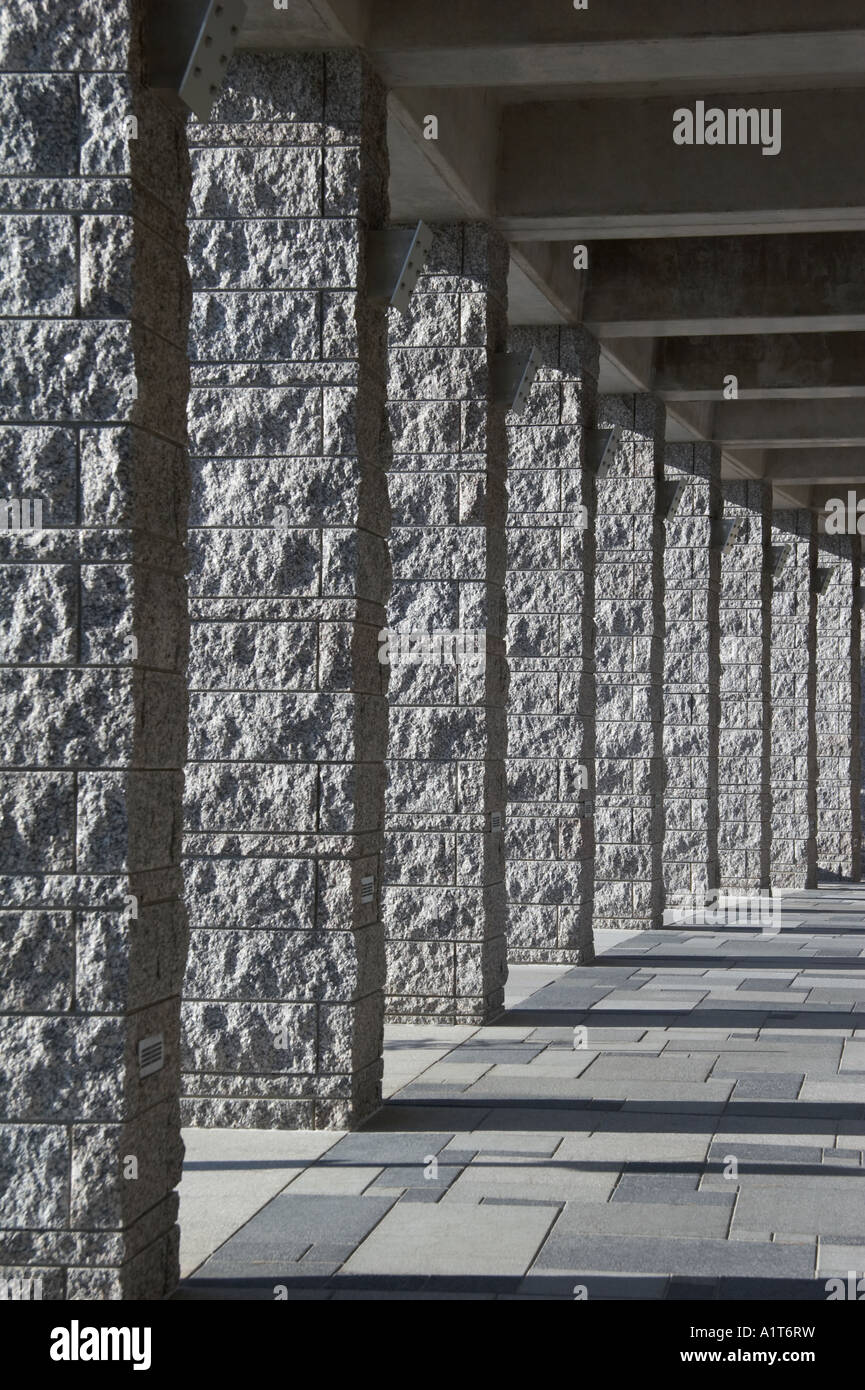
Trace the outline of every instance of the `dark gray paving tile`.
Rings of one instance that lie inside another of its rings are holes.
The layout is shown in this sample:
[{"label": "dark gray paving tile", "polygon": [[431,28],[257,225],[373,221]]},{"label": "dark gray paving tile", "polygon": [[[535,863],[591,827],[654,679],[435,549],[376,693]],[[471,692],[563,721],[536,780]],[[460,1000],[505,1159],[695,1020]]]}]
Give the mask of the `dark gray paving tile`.
[{"label": "dark gray paving tile", "polygon": [[208,1263],[231,1268],[234,1264],[273,1263],[288,1264],[287,1252],[302,1247],[303,1254],[308,1247],[323,1243],[355,1246],[369,1233],[394,1205],[395,1197],[319,1195],[294,1195],[284,1192],[273,1199],[220,1248]]},{"label": "dark gray paving tile", "polygon": [[734,1154],[740,1164],[756,1164],[774,1166],[789,1164],[804,1165],[812,1165],[821,1163],[823,1150],[816,1146],[749,1143],[722,1141],[718,1140],[710,1148],[708,1158],[709,1164],[721,1164],[725,1162],[728,1154]]},{"label": "dark gray paving tile", "polygon": [[682,1277],[672,1277],[669,1282],[666,1298],[672,1301],[713,1301],[717,1299],[720,1280],[711,1278],[699,1279],[690,1279]]},{"label": "dark gray paving tile", "polygon": [[367,1130],[350,1133],[341,1138],[319,1161],[321,1165],[344,1164],[354,1167],[364,1163],[374,1167],[389,1166],[403,1163],[415,1165],[425,1163],[428,1155],[438,1155],[454,1136],[454,1131],[423,1131],[407,1133],[371,1132]]},{"label": "dark gray paving tile", "polygon": [[718,1297],[720,1301],[747,1301],[772,1302],[810,1301],[824,1302],[826,1297],[823,1279],[794,1278],[723,1277],[719,1280]]},{"label": "dark gray paving tile", "polygon": [[601,1127],[605,1116],[611,1111],[620,1111],[623,1102],[612,1102],[607,1105],[595,1104],[590,1106],[584,1101],[570,1104],[562,1103],[555,1105],[548,1103],[531,1106],[524,1098],[515,1106],[498,1105],[484,1111],[484,1118],[475,1128],[481,1130],[505,1131],[512,1129],[517,1132],[530,1131],[540,1132],[549,1131],[560,1133],[591,1131]]},{"label": "dark gray paving tile", "polygon": [[700,1171],[684,1173],[663,1173],[655,1175],[633,1174],[625,1173],[619,1182],[612,1196],[612,1201],[627,1203],[647,1203],[726,1206],[732,1204],[732,1192],[728,1198],[724,1193],[698,1191]]},{"label": "dark gray paving tile", "polygon": [[[434,1176],[426,1176],[429,1166],[425,1160],[419,1163],[386,1167],[367,1189],[367,1194],[379,1188],[414,1188],[443,1191],[453,1183],[462,1171],[465,1165],[446,1164],[439,1162]],[[448,1154],[449,1159],[453,1156]]]},{"label": "dark gray paving tile", "polygon": [[666,1276],[649,1276],[619,1275],[536,1273],[532,1270],[520,1284],[517,1296],[540,1298],[564,1298],[574,1301],[576,1288],[585,1288],[588,1303],[603,1300],[659,1300],[664,1297],[669,1281]]},{"label": "dark gray paving tile", "polygon": [[450,1061],[457,1061],[461,1064],[516,1064],[527,1063],[544,1050],[545,1044],[516,1044],[509,1046],[479,1043],[463,1044],[456,1053],[449,1054]]},{"label": "dark gray paving tile", "polygon": [[368,1120],[358,1133],[365,1135],[408,1132],[414,1133],[448,1129],[452,1135],[459,1131],[470,1131],[479,1127],[490,1112],[489,1105],[426,1105],[418,1102],[410,1103],[400,1100],[387,1103]]},{"label": "dark gray paving tile", "polygon": [[781,1074],[777,1073],[759,1073],[749,1072],[737,1081],[733,1095],[733,1099],[749,1099],[796,1100],[804,1079],[804,1073]]}]

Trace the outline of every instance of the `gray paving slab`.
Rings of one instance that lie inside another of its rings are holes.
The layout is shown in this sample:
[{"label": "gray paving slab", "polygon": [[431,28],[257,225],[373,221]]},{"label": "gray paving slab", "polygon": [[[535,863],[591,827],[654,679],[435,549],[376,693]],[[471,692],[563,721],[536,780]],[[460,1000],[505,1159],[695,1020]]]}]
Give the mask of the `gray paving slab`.
[{"label": "gray paving slab", "polygon": [[378,1167],[368,1164],[352,1167],[345,1164],[315,1164],[304,1171],[291,1183],[288,1189],[294,1195],[302,1194],[311,1195],[359,1195],[375,1181],[383,1170]]},{"label": "gray paving slab", "polygon": [[582,1235],[663,1236],[671,1237],[688,1236],[723,1238],[728,1232],[734,1199],[733,1193],[727,1202],[694,1204],[654,1202],[568,1202],[556,1225],[558,1236],[570,1235],[576,1238]]},{"label": "gray paving slab", "polygon": [[837,1235],[861,1237],[865,1231],[865,1180],[854,1180],[859,1189],[825,1190],[828,1178],[816,1183],[812,1179],[809,1187],[805,1183],[771,1186],[748,1183],[742,1185],[733,1220],[733,1230],[765,1230],[813,1234],[815,1238],[822,1230]]},{"label": "gray paving slab", "polygon": [[535,1262],[533,1271],[571,1271],[576,1275],[589,1272],[674,1274],[713,1277],[735,1275],[755,1277],[804,1278],[813,1276],[816,1255],[809,1247],[705,1239],[636,1237],[605,1235],[600,1237],[561,1233],[554,1229]]},{"label": "gray paving slab", "polygon": [[494,1067],[489,1074],[497,1079],[506,1078],[523,1079],[527,1076],[531,1078],[576,1078],[582,1075],[589,1067],[597,1054],[572,1051],[546,1049],[532,1062],[526,1065],[501,1064]]},{"label": "gray paving slab", "polygon": [[499,1153],[506,1156],[523,1155],[533,1155],[543,1157],[551,1157],[562,1143],[562,1135],[558,1133],[535,1133],[510,1130],[476,1130],[469,1135],[457,1134],[441,1152],[442,1161],[457,1162],[454,1151],[472,1150],[469,1161],[479,1153]]},{"label": "gray paving slab", "polygon": [[456,1180],[465,1165],[458,1165],[438,1161],[434,1164],[427,1162],[420,1164],[393,1166],[382,1169],[371,1183],[370,1191],[376,1195],[380,1189],[388,1188],[437,1190],[442,1193]]},{"label": "gray paving slab", "polygon": [[613,1166],[593,1169],[553,1159],[538,1163],[522,1157],[517,1158],[494,1155],[482,1155],[467,1167],[448,1191],[445,1200],[449,1203],[474,1203],[488,1196],[528,1200],[541,1198],[556,1200],[608,1200],[619,1178],[618,1169]]},{"label": "gray paving slab", "polygon": [[802,1101],[819,1101],[838,1102],[846,1106],[857,1106],[865,1115],[865,1073],[857,1072],[848,1072],[836,1081],[805,1078],[800,1094]]},{"label": "gray paving slab", "polygon": [[557,1215],[555,1209],[538,1206],[450,1206],[440,1203],[396,1207],[359,1246],[343,1268],[347,1274],[510,1276],[525,1274]]},{"label": "gray paving slab", "polygon": [[732,1206],[734,1193],[698,1191],[701,1172],[697,1169],[688,1172],[648,1173],[624,1173],[611,1197],[613,1203],[627,1203],[677,1205],[682,1204],[694,1207],[705,1205]]},{"label": "gray paving slab", "polygon": [[605,1114],[611,1111],[619,1111],[623,1103],[619,1101],[608,1101],[591,1105],[584,1101],[571,1104],[564,1102],[553,1103],[540,1101],[534,1105],[521,1101],[513,1105],[499,1105],[484,1112],[484,1117],[472,1132],[473,1139],[486,1130],[497,1132],[511,1131],[518,1134],[527,1131],[539,1133],[554,1132],[559,1136],[572,1132],[590,1132],[602,1126]]},{"label": "gray paving slab", "polygon": [[565,1135],[556,1153],[557,1158],[566,1161],[617,1161],[622,1167],[626,1162],[637,1161],[645,1163],[703,1163],[709,1148],[709,1137],[705,1134],[696,1134],[641,1130],[632,1133],[620,1131],[597,1131],[590,1135]]},{"label": "gray paving slab", "polygon": [[344,1135],[326,1154],[326,1167],[346,1165],[351,1167],[361,1164],[384,1166],[402,1163],[424,1164],[429,1154],[437,1155],[454,1137],[454,1132],[433,1130],[406,1133],[382,1132],[365,1130]]},{"label": "gray paving slab", "polygon": [[397,1098],[384,1105],[358,1132],[363,1135],[389,1133],[400,1134],[429,1131],[437,1125],[455,1131],[480,1127],[490,1108],[483,1105],[426,1105],[420,1102],[410,1103]]},{"label": "gray paving slab", "polygon": [[585,1079],[591,1083],[622,1079],[626,1080],[643,1081],[701,1082],[706,1080],[712,1067],[712,1057],[678,1054],[667,1056],[654,1057],[626,1056],[600,1056],[590,1067]]},{"label": "gray paving slab", "polygon": [[464,1091],[467,1101],[479,1101],[487,1097],[507,1096],[517,1100],[526,1097],[580,1101],[595,1100],[600,1097],[614,1102],[635,1099],[648,1102],[669,1102],[672,1109],[686,1101],[704,1104],[715,1103],[720,1108],[733,1092],[734,1080],[699,1083],[673,1080],[662,1081],[645,1080],[641,1078],[603,1078],[593,1084],[590,1070],[579,1078],[555,1077],[497,1078],[491,1073]]},{"label": "gray paving slab", "polygon": [[801,1093],[805,1077],[803,1073],[761,1073],[752,1072],[740,1077],[736,1084],[733,1094],[735,1099],[752,1099],[795,1100]]},{"label": "gray paving slab", "polygon": [[865,1279],[865,1239],[839,1244],[821,1241],[818,1250],[818,1272],[823,1277],[838,1276],[845,1278],[852,1272],[856,1273],[857,1294],[857,1302],[865,1292],[865,1282],[860,1289],[857,1282]]},{"label": "gray paving slab", "polygon": [[423,1083],[427,1085],[441,1083],[463,1087],[479,1079],[490,1067],[491,1063],[467,1064],[450,1059],[450,1055],[431,1065],[421,1074]]},{"label": "gray paving slab", "polygon": [[542,1044],[530,1043],[507,1047],[490,1043],[488,1044],[467,1045],[459,1049],[458,1055],[451,1054],[454,1062],[458,1061],[461,1065],[478,1064],[489,1066],[497,1063],[524,1064],[529,1062],[543,1050]]},{"label": "gray paving slab", "polygon": [[513,1297],[575,1300],[578,1289],[587,1302],[631,1300],[648,1301],[660,1301],[666,1296],[670,1281],[667,1276],[601,1275],[581,1275],[579,1285],[571,1273],[561,1274],[551,1271],[542,1273],[531,1272],[520,1285],[518,1293]]},{"label": "gray paving slab", "polygon": [[812,1053],[802,1047],[783,1052],[758,1050],[747,1052],[728,1052],[722,1049],[711,1071],[712,1078],[722,1078],[740,1076],[747,1073],[758,1073],[762,1075],[775,1072],[779,1074],[790,1073],[831,1078],[837,1075],[838,1057],[833,1053],[828,1055],[815,1049]]},{"label": "gray paving slab", "polygon": [[729,1154],[734,1154],[740,1164],[757,1165],[820,1165],[824,1151],[820,1146],[777,1143],[734,1142],[730,1137],[713,1142],[708,1157],[710,1163],[725,1163]]},{"label": "gray paving slab", "polygon": [[277,1196],[221,1247],[202,1268],[202,1274],[213,1273],[214,1268],[229,1268],[234,1261],[246,1265],[258,1263],[290,1263],[302,1257],[312,1246],[337,1244],[354,1248],[393,1206],[396,1198],[389,1196],[297,1195],[285,1193]]}]

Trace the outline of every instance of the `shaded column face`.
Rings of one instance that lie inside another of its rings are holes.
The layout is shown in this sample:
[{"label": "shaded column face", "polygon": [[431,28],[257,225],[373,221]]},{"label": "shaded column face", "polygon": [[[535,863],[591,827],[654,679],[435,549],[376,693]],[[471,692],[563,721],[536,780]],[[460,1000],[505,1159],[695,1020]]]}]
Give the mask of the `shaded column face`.
[{"label": "shaded column face", "polygon": [[769,657],[771,604],[771,581],[767,553],[771,513],[771,492],[762,482],[722,482],[723,520],[739,527],[726,542],[721,561],[720,634],[719,852],[720,886],[726,889],[752,889],[769,886],[770,792],[769,782],[770,680]]},{"label": "shaded column face", "polygon": [[80,29],[80,16],[66,7],[29,7],[3,35],[10,71],[0,79],[4,128],[16,132],[6,151],[4,293],[4,358],[17,364],[1,388],[0,447],[4,510],[0,554],[6,620],[0,626],[3,834],[0,862],[4,964],[0,1029],[0,1168],[5,1176],[0,1277],[32,1279],[22,1296],[49,1299],[153,1299],[169,1294],[178,1277],[176,1212],[182,1150],[179,1134],[179,996],[187,942],[179,863],[181,791],[185,736],[187,627],[184,547],[188,481],[185,451],[187,278],[183,257],[189,169],[181,124],[139,81],[138,6],[109,2]]},{"label": "shaded column face", "polygon": [[661,501],[666,530],[664,561],[666,628],[664,646],[664,754],[665,768],[664,883],[666,908],[674,910],[702,907],[706,890],[718,886],[718,725],[719,703],[718,627],[720,553],[712,544],[712,521],[720,508],[720,454],[710,444],[667,444],[664,453],[664,489]]},{"label": "shaded column face", "polygon": [[816,612],[812,581],[817,521],[808,509],[794,511],[778,510],[772,513],[770,566],[773,580],[771,603],[771,783],[772,805],[771,844],[771,884],[773,888],[816,888],[816,845],[814,833],[815,758],[816,748],[814,716]]},{"label": "shaded column face", "polygon": [[859,880],[861,856],[859,714],[860,692],[860,609],[854,601],[860,582],[859,536],[819,534],[816,553],[816,850],[819,881]]},{"label": "shaded column face", "polygon": [[403,318],[391,310],[389,328],[389,416],[393,450],[391,482],[393,586],[382,653],[390,672],[390,724],[385,919],[390,1017],[396,1019],[483,1023],[502,1009],[506,966],[503,838],[506,674],[504,644],[506,406],[491,399],[491,354],[505,350],[507,247],[497,234],[479,224],[437,227],[429,259]]},{"label": "shaded column face", "polygon": [[187,890],[193,927],[184,995],[184,1114],[195,1125],[315,1128],[355,1123],[380,1102],[384,965],[379,904],[387,709],[377,648],[389,578],[385,536],[389,517],[384,463],[385,323],[365,293],[367,229],[387,220],[384,92],[356,54],[238,55],[208,125],[189,124],[193,169],[191,256],[194,291],[190,428],[192,459],[190,742],[186,784]]},{"label": "shaded column face", "polygon": [[543,360],[523,414],[509,416],[508,527],[508,658],[511,675],[508,714],[508,806],[506,836],[509,958],[514,961],[580,963],[591,961],[594,864],[594,616],[595,478],[585,462],[584,435],[596,412],[598,347],[588,334],[577,328],[511,329],[508,349],[524,358],[535,347]]},{"label": "shaded column face", "polygon": [[600,397],[598,409],[598,427],[621,427],[621,441],[604,476],[597,483],[596,623],[596,835],[595,926],[602,928],[648,928],[660,924],[662,911],[663,791],[663,735],[662,690],[664,625],[664,534],[657,503],[663,464],[664,409],[653,396]]}]

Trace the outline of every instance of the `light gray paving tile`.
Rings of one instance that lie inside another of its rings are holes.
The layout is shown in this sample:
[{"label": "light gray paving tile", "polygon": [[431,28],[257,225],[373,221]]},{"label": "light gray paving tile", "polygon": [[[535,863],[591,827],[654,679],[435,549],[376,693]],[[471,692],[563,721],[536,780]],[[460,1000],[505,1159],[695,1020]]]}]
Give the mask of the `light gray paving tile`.
[{"label": "light gray paving tile", "polygon": [[637,1056],[605,1056],[592,1063],[586,1078],[590,1082],[612,1079],[632,1079],[636,1081],[672,1081],[701,1082],[706,1080],[712,1067],[711,1058],[678,1054],[674,1056],[653,1058],[645,1058]]},{"label": "light gray paving tile", "polygon": [[558,1235],[619,1235],[640,1237],[653,1236],[696,1236],[725,1238],[729,1226],[733,1200],[732,1195],[728,1204],[666,1204],[662,1202],[590,1203],[569,1201],[557,1224]]},{"label": "light gray paving tile", "polygon": [[709,1277],[737,1275],[755,1277],[805,1278],[813,1276],[815,1255],[806,1247],[706,1239],[606,1236],[560,1235],[556,1227],[545,1244],[533,1268],[539,1271],[572,1269],[575,1274],[594,1271],[616,1273],[647,1273]]},{"label": "light gray paving tile", "polygon": [[343,1269],[346,1274],[369,1274],[447,1276],[511,1276],[525,1274],[555,1218],[556,1208],[526,1205],[507,1207],[440,1203],[401,1205],[392,1210],[350,1257]]},{"label": "light gray paving tile", "polygon": [[837,1074],[837,1057],[824,1051],[810,1053],[804,1049],[792,1049],[787,1052],[762,1050],[731,1052],[724,1050],[720,1053],[711,1073],[714,1078],[722,1078],[750,1073],[758,1073],[764,1075],[771,1073],[806,1073],[810,1076],[833,1077]]},{"label": "light gray paving tile", "polygon": [[[818,1248],[818,1271],[821,1276],[847,1278],[851,1272],[855,1275],[854,1286],[858,1286],[860,1280],[865,1280],[865,1241],[841,1244],[821,1241]],[[856,1301],[860,1301],[865,1293],[865,1281],[861,1287],[856,1287]]]},{"label": "light gray paving tile", "polygon": [[477,1130],[470,1134],[457,1134],[442,1151],[442,1159],[447,1158],[453,1150],[473,1150],[479,1153],[525,1154],[544,1157],[552,1156],[562,1142],[562,1134],[521,1132],[516,1130]]},{"label": "light gray paving tile", "polygon": [[850,1072],[844,1078],[833,1081],[805,1078],[799,1097],[803,1101],[822,1101],[837,1102],[847,1106],[857,1106],[865,1117],[865,1073]]},{"label": "light gray paving tile", "polygon": [[292,1182],[288,1190],[293,1194],[320,1195],[356,1195],[361,1193],[374,1182],[382,1170],[372,1166],[353,1167],[337,1165],[316,1164],[307,1169]]},{"label": "light gray paving tile", "polygon": [[742,1185],[733,1220],[733,1230],[761,1230],[770,1229],[774,1232],[804,1232],[815,1236],[824,1230],[837,1235],[861,1236],[865,1226],[865,1183],[859,1183],[860,1192],[828,1190],[825,1185],[830,1180],[825,1179],[815,1186],[813,1178],[809,1188],[803,1183],[767,1186],[749,1182]]},{"label": "light gray paving tile", "polygon": [[638,1161],[649,1163],[673,1162],[678,1163],[700,1163],[705,1159],[709,1146],[708,1135],[641,1130],[634,1133],[598,1131],[591,1135],[565,1135],[556,1156],[563,1161],[618,1161],[623,1167],[626,1162]]},{"label": "light gray paving tile", "polygon": [[474,1202],[487,1195],[502,1198],[532,1199],[542,1197],[557,1200],[606,1200],[612,1192],[619,1175],[616,1169],[586,1170],[569,1163],[560,1163],[554,1158],[544,1163],[521,1157],[508,1157],[489,1154],[482,1155],[466,1168],[449,1190],[446,1200],[450,1202]]},{"label": "light gray paving tile", "polygon": [[460,1054],[449,1054],[449,1060],[435,1063],[424,1071],[422,1077],[423,1084],[434,1084],[438,1083],[468,1085],[482,1077],[492,1066],[492,1062],[474,1063],[458,1060]]},{"label": "light gray paving tile", "polygon": [[493,1078],[516,1078],[525,1079],[527,1072],[530,1077],[553,1079],[558,1077],[575,1079],[584,1073],[597,1054],[577,1051],[552,1053],[548,1050],[537,1059],[529,1064],[521,1066],[502,1064],[493,1067],[489,1074]]},{"label": "light gray paving tile", "polygon": [[465,1066],[473,1064],[487,1067],[497,1064],[526,1064],[544,1050],[541,1045],[525,1044],[518,1046],[501,1046],[491,1043],[478,1044],[473,1042],[459,1049],[459,1054],[452,1054],[452,1062]]}]

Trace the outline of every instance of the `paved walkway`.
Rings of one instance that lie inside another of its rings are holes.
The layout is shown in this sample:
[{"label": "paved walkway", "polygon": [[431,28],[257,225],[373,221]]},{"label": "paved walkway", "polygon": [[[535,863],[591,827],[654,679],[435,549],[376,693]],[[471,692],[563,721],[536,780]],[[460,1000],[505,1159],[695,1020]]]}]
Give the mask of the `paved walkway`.
[{"label": "paved walkway", "polygon": [[186,1278],[178,1298],[531,1297],[553,1298],[824,1299],[829,1276],[865,1273],[865,887],[846,886],[784,896],[781,925],[688,926],[631,936],[608,949],[592,969],[518,968],[513,974],[509,1008],[498,1024],[480,1029],[390,1029],[388,1036],[388,1103],[361,1132],[329,1133],[190,1131],[180,1207]]}]

